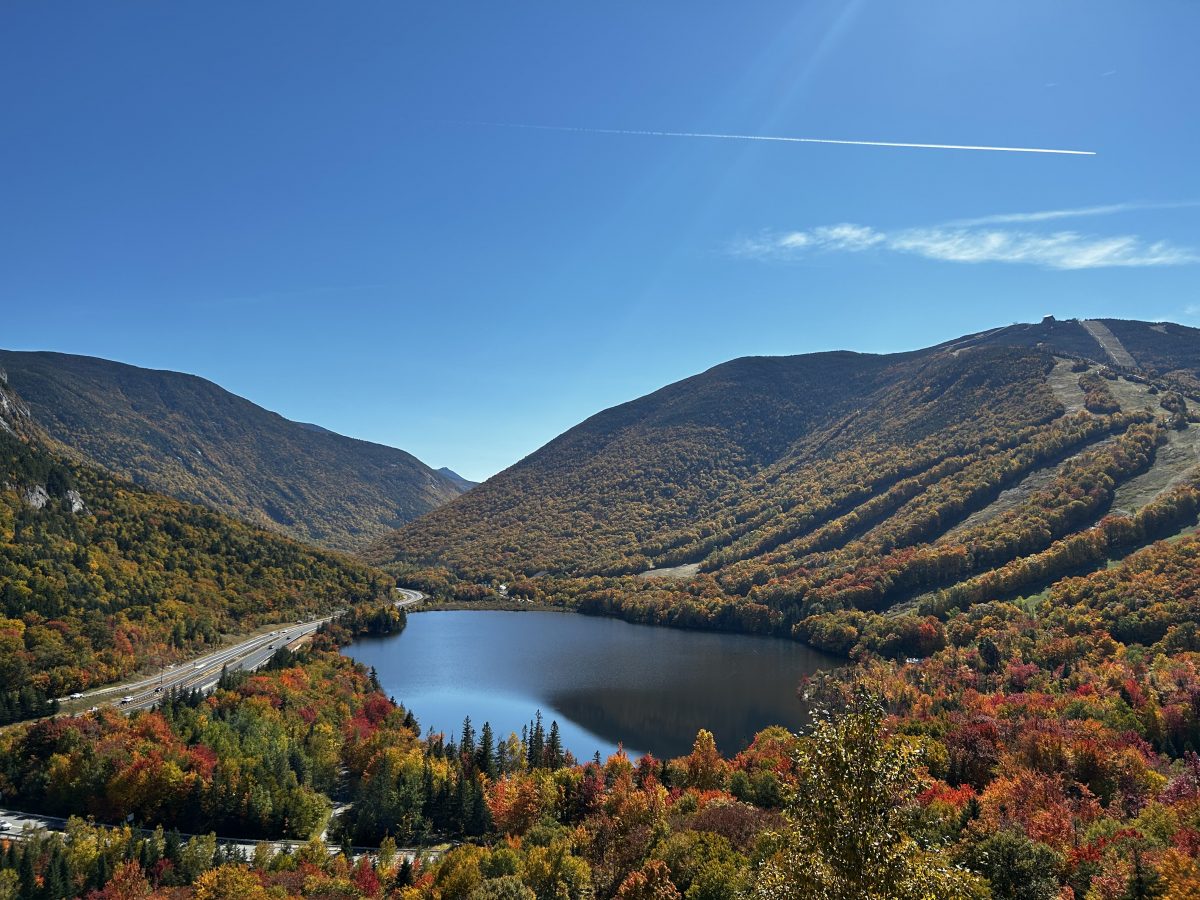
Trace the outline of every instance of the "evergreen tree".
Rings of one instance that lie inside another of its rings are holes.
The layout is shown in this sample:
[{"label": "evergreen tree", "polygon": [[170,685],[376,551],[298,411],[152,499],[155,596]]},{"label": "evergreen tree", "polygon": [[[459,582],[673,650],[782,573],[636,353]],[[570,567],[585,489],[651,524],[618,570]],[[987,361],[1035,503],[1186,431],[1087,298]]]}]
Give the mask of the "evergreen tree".
[{"label": "evergreen tree", "polygon": [[482,786],[476,782],[473,786],[470,816],[468,824],[470,833],[477,836],[485,834],[492,830],[493,825],[489,809],[485,801],[485,794]]},{"label": "evergreen tree", "polygon": [[1166,886],[1162,884],[1159,874],[1145,864],[1140,849],[1134,849],[1132,858],[1133,870],[1121,900],[1155,900],[1164,896],[1166,892]]},{"label": "evergreen tree", "polygon": [[111,874],[107,856],[104,852],[101,852],[96,859],[91,879],[91,884],[94,889],[101,889],[109,881]]},{"label": "evergreen tree", "polygon": [[43,893],[49,900],[59,900],[73,896],[74,892],[71,888],[71,878],[68,864],[60,843],[55,842],[51,853],[44,878]]},{"label": "evergreen tree", "polygon": [[564,755],[559,728],[557,721],[553,719],[544,751],[545,763],[549,768],[556,769],[562,766],[564,761]]},{"label": "evergreen tree", "polygon": [[460,745],[460,752],[464,761],[470,764],[473,762],[476,748],[476,734],[471,722],[470,715],[464,719]]},{"label": "evergreen tree", "polygon": [[508,771],[511,763],[508,757],[508,742],[502,739],[496,742],[494,767],[498,775],[503,775]]},{"label": "evergreen tree", "polygon": [[541,711],[537,710],[534,721],[529,730],[529,735],[527,757],[527,768],[534,769],[539,767],[543,764],[545,743],[545,734]]},{"label": "evergreen tree", "polygon": [[18,880],[20,891],[19,897],[33,898],[37,897],[37,880],[34,865],[34,847],[27,845],[22,849],[20,862],[18,866]]},{"label": "evergreen tree", "polygon": [[177,830],[173,830],[165,835],[163,855],[174,866],[178,866],[180,862],[180,854],[182,839],[180,834]]},{"label": "evergreen tree", "polygon": [[477,770],[494,779],[497,773],[494,745],[494,738],[490,723],[485,721],[480,733],[479,743],[475,754],[475,766]]},{"label": "evergreen tree", "polygon": [[455,793],[453,807],[453,818],[450,826],[456,831],[462,832],[466,830],[467,823],[469,822],[472,800],[470,793],[474,783],[461,771],[455,783]]}]

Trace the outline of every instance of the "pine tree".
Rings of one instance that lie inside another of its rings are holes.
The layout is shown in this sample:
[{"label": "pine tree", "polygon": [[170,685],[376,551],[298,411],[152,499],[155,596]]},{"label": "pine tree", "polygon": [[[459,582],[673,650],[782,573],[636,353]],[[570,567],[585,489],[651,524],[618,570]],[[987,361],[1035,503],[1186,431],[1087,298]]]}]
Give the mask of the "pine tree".
[{"label": "pine tree", "polygon": [[489,809],[485,801],[483,786],[477,783],[473,787],[473,794],[469,821],[470,833],[477,836],[486,834],[492,829],[493,824]]},{"label": "pine tree", "polygon": [[424,762],[422,777],[422,787],[421,791],[422,801],[422,816],[427,820],[433,821],[433,798],[435,790],[432,771],[428,758],[426,758]]},{"label": "pine tree", "polygon": [[510,761],[508,757],[508,742],[502,739],[496,742],[495,758],[494,767],[498,775],[504,775],[508,770],[510,765]]},{"label": "pine tree", "polygon": [[470,715],[464,719],[460,746],[460,752],[463,759],[469,762],[473,760],[476,747],[476,734],[471,722]]},{"label": "pine tree", "polygon": [[165,836],[163,855],[172,865],[177,867],[180,862],[180,855],[182,839],[180,834],[177,830],[173,830]]},{"label": "pine tree", "polygon": [[455,792],[453,808],[453,827],[460,832],[465,832],[470,818],[471,801],[470,792],[472,784],[464,772],[460,772],[455,784]]},{"label": "pine tree", "polygon": [[101,852],[97,857],[92,875],[91,883],[94,888],[101,889],[109,880],[111,876],[111,872],[106,854]]},{"label": "pine tree", "polygon": [[43,895],[50,900],[61,900],[72,896],[70,871],[60,843],[56,843],[51,853],[44,878]]},{"label": "pine tree", "polygon": [[20,862],[18,866],[18,881],[20,889],[19,896],[32,898],[37,896],[37,882],[34,864],[34,847],[27,846],[22,849]]},{"label": "pine tree", "polygon": [[479,743],[476,750],[475,763],[476,769],[491,778],[496,778],[496,765],[493,733],[489,722],[485,721],[480,734]]},{"label": "pine tree", "polygon": [[1145,865],[1140,849],[1135,849],[1132,854],[1133,870],[1121,900],[1155,900],[1164,896],[1167,887],[1161,883],[1161,879],[1158,873]]},{"label": "pine tree", "polygon": [[534,722],[529,731],[529,736],[527,758],[527,768],[534,769],[540,767],[543,763],[545,743],[545,734],[541,711],[537,710]]},{"label": "pine tree", "polygon": [[562,766],[564,761],[564,755],[559,728],[557,721],[553,719],[544,752],[546,764],[552,769],[556,769]]}]

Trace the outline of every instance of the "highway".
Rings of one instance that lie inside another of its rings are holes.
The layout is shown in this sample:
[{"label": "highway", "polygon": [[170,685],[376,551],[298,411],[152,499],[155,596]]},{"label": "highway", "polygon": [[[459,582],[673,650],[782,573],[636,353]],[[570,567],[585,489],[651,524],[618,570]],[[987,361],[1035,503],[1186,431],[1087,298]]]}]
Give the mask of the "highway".
[{"label": "highway", "polygon": [[[254,670],[265,664],[279,648],[293,644],[315,631],[333,616],[327,616],[285,627],[246,639],[233,646],[203,656],[191,662],[163,670],[162,674],[131,683],[96,689],[74,699],[79,703],[97,705],[115,705],[125,712],[152,707],[165,694],[172,690],[198,688],[203,691],[212,690],[223,671]],[[62,832],[67,822],[60,818],[0,808],[0,839],[19,839],[31,829]],[[399,599],[394,602],[398,608],[406,608],[421,602],[426,596],[420,591],[398,588]],[[217,836],[218,843],[240,847],[249,852],[262,841],[242,838]],[[302,841],[277,841],[264,841],[275,850],[303,845]],[[415,849],[402,849],[412,859],[421,852]],[[339,849],[339,845],[328,843],[331,853]],[[373,852],[373,848],[353,848],[364,853]]]},{"label": "highway", "polygon": [[[205,691],[211,690],[220,678],[222,671],[255,670],[265,664],[279,648],[291,645],[314,632],[333,616],[319,618],[282,627],[265,634],[256,635],[231,646],[188,662],[163,669],[161,673],[135,682],[104,687],[62,700],[77,713],[100,705],[115,705],[128,712],[152,707],[167,693],[173,690],[189,690],[195,688]],[[426,597],[421,591],[397,588],[401,598],[395,601],[396,607],[405,608],[420,602]]]}]

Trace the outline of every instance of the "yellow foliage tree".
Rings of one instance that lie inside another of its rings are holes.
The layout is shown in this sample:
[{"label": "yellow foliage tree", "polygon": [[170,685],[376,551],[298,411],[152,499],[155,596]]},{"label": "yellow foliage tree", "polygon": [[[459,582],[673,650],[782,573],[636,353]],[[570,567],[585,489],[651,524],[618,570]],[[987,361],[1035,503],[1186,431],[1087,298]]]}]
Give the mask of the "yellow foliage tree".
[{"label": "yellow foliage tree", "polygon": [[774,851],[760,867],[755,893],[758,900],[974,900],[989,896],[984,881],[951,864],[941,853],[920,847],[902,828],[901,813],[919,788],[919,750],[909,742],[890,740],[883,730],[883,709],[877,700],[859,691],[851,708],[838,719],[826,712],[818,713],[811,735],[802,744],[797,757],[798,780],[795,800],[788,812],[789,827],[776,837]]},{"label": "yellow foliage tree", "polygon": [[228,864],[212,869],[197,878],[194,885],[196,900],[266,900],[270,895],[257,876],[245,866]]}]

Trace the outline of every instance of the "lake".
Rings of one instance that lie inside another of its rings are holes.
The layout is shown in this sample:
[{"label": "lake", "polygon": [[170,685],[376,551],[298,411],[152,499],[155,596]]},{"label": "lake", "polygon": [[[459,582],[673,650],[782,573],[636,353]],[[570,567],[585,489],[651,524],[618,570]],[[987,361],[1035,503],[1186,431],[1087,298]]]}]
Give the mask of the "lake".
[{"label": "lake", "polygon": [[464,717],[469,715],[477,730],[488,720],[497,736],[518,733],[540,708],[547,726],[557,719],[565,747],[583,761],[598,751],[605,757],[621,742],[631,756],[650,752],[661,758],[687,754],[699,728],[712,730],[720,750],[728,756],[745,747],[757,731],[776,723],[795,729],[804,724],[805,710],[795,691],[804,676],[845,662],[794,642],[773,638],[668,629],[553,611],[430,611],[409,615],[407,629],[397,636],[360,639],[342,651],[376,670],[384,690],[415,713],[424,733],[442,731],[457,741]]}]

